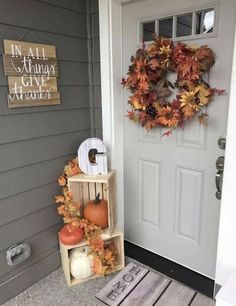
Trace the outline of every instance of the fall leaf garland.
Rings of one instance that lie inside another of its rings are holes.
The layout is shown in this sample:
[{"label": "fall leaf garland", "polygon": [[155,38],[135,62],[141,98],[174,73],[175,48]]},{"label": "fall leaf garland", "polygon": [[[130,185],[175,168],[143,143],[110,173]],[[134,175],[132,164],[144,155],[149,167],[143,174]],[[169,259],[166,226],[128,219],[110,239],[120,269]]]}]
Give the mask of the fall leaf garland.
[{"label": "fall leaf garland", "polygon": [[117,256],[117,252],[115,247],[112,241],[104,243],[104,241],[99,237],[102,231],[100,227],[90,222],[86,219],[82,217],[81,207],[81,203],[73,201],[72,195],[69,191],[68,186],[68,177],[70,177],[82,173],[81,169],[78,166],[78,159],[76,158],[69,161],[67,165],[65,166],[61,175],[59,176],[58,181],[59,184],[62,188],[62,194],[55,196],[55,202],[59,205],[57,209],[58,213],[63,216],[64,223],[73,225],[82,229],[85,237],[90,247],[90,252],[93,256],[93,261],[92,268],[94,273],[98,275],[104,275],[112,273],[115,269],[115,263]]},{"label": "fall leaf garland", "polygon": [[[132,110],[128,112],[128,118],[135,123],[140,123],[144,128],[148,130],[158,126],[171,128],[171,130],[166,132],[165,135],[170,135],[172,131],[178,128],[182,128],[186,121],[193,118],[205,106],[211,101],[214,94],[221,94],[225,91],[214,88],[211,88],[207,82],[203,80],[203,74],[208,71],[213,65],[215,61],[215,57],[213,52],[207,45],[198,47],[200,48],[191,47],[181,42],[174,43],[172,40],[154,36],[154,42],[146,48],[143,43],[143,47],[137,50],[135,56],[131,56],[131,64],[128,69],[127,78],[122,78],[122,85],[132,93],[127,103],[131,105]],[[168,72],[176,72],[177,78],[174,84],[167,80],[167,76]],[[206,124],[208,114],[202,112],[198,117],[200,124]],[[177,89],[176,97],[170,102],[167,99],[172,93],[171,89]]]},{"label": "fall leaf garland", "polygon": [[111,241],[107,243],[100,239],[101,238],[94,237],[96,238],[91,238],[87,241],[90,246],[91,250],[90,252],[93,256],[93,272],[97,274],[98,275],[107,275],[115,271],[115,263],[117,256],[117,251],[114,244]]}]

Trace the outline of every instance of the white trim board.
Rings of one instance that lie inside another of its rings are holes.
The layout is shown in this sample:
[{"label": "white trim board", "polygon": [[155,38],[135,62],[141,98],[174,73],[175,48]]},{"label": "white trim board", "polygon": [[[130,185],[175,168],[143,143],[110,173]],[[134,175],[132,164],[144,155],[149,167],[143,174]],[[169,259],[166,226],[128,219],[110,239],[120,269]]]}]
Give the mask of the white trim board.
[{"label": "white trim board", "polygon": [[236,29],[235,32],[235,37],[233,59],[231,79],[228,120],[227,129],[227,143],[225,155],[224,177],[222,194],[220,218],[218,242],[216,274],[216,284],[224,285],[225,282],[232,270],[236,270],[236,224],[235,220],[236,216],[235,184],[236,162],[236,135],[235,131],[236,127],[236,106],[235,102],[236,98]]},{"label": "white trim board", "polygon": [[123,92],[120,84],[122,76],[122,9],[120,1],[108,0],[99,0],[99,13],[100,35],[101,73],[102,105],[103,129],[103,140],[107,147],[108,151],[109,166],[117,170],[117,191],[118,213],[118,225],[122,230],[124,227],[124,200],[123,157],[123,118],[124,118],[122,106]]}]

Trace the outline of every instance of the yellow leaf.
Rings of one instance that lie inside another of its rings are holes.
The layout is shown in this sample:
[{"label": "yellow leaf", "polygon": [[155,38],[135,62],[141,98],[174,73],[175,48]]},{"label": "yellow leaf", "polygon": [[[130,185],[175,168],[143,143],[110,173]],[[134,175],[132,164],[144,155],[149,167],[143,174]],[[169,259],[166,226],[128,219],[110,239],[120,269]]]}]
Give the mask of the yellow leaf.
[{"label": "yellow leaf", "polygon": [[162,108],[158,102],[159,101],[154,101],[156,102],[152,102],[154,103],[152,104],[155,109],[159,112],[163,109]]},{"label": "yellow leaf", "polygon": [[210,92],[209,88],[204,85],[205,84],[201,84],[196,87],[196,90],[198,90],[198,98],[200,99],[201,103],[201,104],[205,105],[208,104],[210,97]]}]

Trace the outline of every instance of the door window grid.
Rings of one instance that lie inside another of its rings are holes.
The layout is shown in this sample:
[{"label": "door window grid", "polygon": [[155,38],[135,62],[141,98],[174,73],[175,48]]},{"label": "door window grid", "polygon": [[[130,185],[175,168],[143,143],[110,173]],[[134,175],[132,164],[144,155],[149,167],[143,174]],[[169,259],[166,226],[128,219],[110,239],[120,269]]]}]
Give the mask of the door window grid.
[{"label": "door window grid", "polygon": [[215,33],[216,21],[216,8],[212,7],[206,9],[189,12],[182,13],[167,17],[147,20],[143,22],[140,22],[140,41],[144,40],[145,42],[152,41],[152,34],[154,31],[158,35],[163,36],[174,39],[189,38],[194,37],[192,38],[207,36],[211,35]]}]

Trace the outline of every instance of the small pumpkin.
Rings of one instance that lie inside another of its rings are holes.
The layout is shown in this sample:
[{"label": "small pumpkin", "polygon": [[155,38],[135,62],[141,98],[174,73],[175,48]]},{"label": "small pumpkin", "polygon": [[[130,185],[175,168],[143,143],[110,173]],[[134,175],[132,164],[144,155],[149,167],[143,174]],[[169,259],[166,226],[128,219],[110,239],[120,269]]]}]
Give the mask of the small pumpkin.
[{"label": "small pumpkin", "polygon": [[83,248],[77,248],[71,251],[70,256],[70,271],[72,276],[76,279],[82,279],[90,277],[93,273],[92,267],[93,257],[92,255],[89,255],[89,250],[88,246]]},{"label": "small pumpkin", "polygon": [[106,200],[104,199],[100,199],[100,193],[98,193],[95,199],[89,202],[85,205],[84,212],[84,217],[89,221],[102,228],[104,228],[108,227],[108,204]]},{"label": "small pumpkin", "polygon": [[80,243],[83,238],[83,233],[82,229],[69,224],[67,224],[60,230],[59,235],[60,242],[66,245],[72,245]]}]

